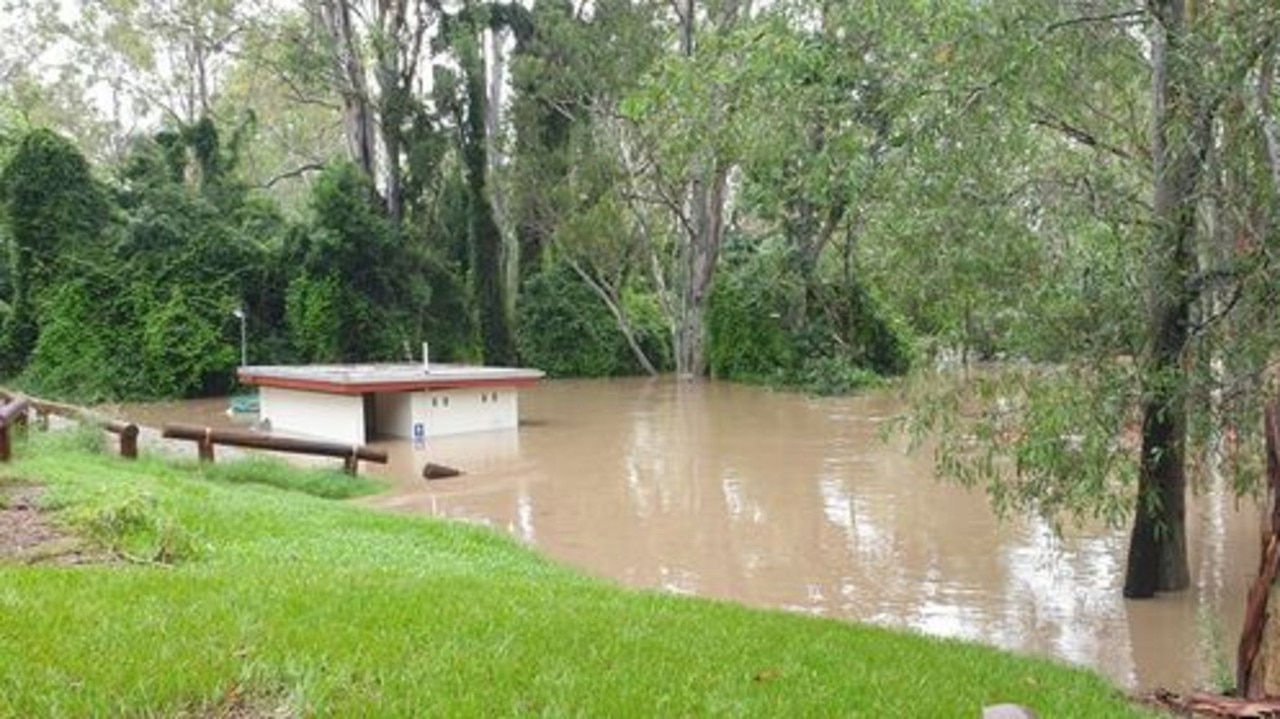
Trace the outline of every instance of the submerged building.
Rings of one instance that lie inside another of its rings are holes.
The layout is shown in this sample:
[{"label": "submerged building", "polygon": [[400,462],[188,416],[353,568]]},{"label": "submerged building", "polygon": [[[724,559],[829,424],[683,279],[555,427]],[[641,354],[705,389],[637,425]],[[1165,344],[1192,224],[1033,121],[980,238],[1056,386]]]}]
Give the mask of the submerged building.
[{"label": "submerged building", "polygon": [[519,425],[519,391],[535,384],[545,376],[540,370],[457,365],[404,363],[396,364],[249,366],[238,369],[241,384],[258,386],[260,395],[260,418],[275,431],[355,444],[381,437],[396,437],[420,440],[472,432],[513,429]]}]

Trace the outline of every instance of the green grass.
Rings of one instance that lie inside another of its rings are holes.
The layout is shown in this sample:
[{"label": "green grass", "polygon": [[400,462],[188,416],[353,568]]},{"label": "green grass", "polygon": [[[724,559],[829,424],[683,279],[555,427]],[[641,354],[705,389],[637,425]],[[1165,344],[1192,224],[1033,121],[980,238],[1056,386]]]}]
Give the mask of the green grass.
[{"label": "green grass", "polygon": [[204,477],[217,481],[232,483],[260,484],[302,492],[327,499],[345,499],[374,494],[385,487],[381,484],[362,477],[352,477],[337,470],[294,467],[278,459],[254,455],[242,460],[232,462],[216,463],[203,468]]},{"label": "green grass", "polygon": [[[386,514],[228,477],[241,473],[147,460],[132,463],[34,438],[13,465],[0,466],[1,481],[38,480],[48,488],[43,500],[80,533],[105,515],[104,547],[116,540],[152,561],[69,567],[0,565],[0,716],[217,716],[233,708],[249,712],[235,716],[576,716],[609,717],[747,716],[978,717],[982,705],[1009,701],[1031,705],[1044,717],[1142,716],[1096,674],[973,645],[703,600],[629,591],[584,577],[487,530],[439,521]],[[177,552],[147,553],[169,541]]]}]

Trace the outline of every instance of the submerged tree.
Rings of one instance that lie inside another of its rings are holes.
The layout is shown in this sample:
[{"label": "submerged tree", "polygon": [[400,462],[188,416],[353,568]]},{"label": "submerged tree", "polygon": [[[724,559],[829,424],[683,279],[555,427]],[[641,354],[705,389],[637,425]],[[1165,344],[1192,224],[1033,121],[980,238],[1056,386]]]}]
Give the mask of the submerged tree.
[{"label": "submerged tree", "polygon": [[670,321],[677,373],[682,377],[700,379],[706,375],[706,316],[729,219],[733,191],[730,179],[741,161],[735,135],[740,111],[735,102],[744,81],[732,31],[750,15],[750,2],[735,1],[704,3],[687,0],[673,4],[679,54],[660,59],[639,90],[623,102],[623,113],[629,122],[626,134],[618,134],[626,173],[631,174],[633,186],[625,195],[638,219],[653,229],[648,234],[653,280]]},{"label": "submerged tree", "polygon": [[[1257,316],[1255,308],[1271,301],[1266,257],[1275,249],[1247,216],[1273,216],[1276,197],[1257,202],[1258,158],[1268,157],[1263,133],[1231,131],[1230,109],[1256,94],[1252,82],[1272,48],[1280,15],[1265,3],[1231,9],[1172,0],[1139,6],[1117,1],[1100,12],[1050,2],[1009,11],[986,8],[976,20],[1002,27],[1002,36],[964,45],[947,41],[931,61],[970,72],[988,63],[999,70],[967,77],[950,112],[969,119],[971,132],[948,137],[939,154],[961,159],[976,141],[995,151],[980,175],[971,164],[959,173],[933,176],[961,190],[947,201],[966,208],[969,196],[995,193],[994,208],[1031,242],[1022,246],[1042,269],[1007,304],[1005,325],[993,336],[994,351],[1053,360],[1054,365],[1024,366],[973,378],[957,391],[917,405],[917,427],[942,431],[941,466],[948,475],[986,487],[1000,508],[1032,507],[1054,517],[1064,513],[1134,521],[1124,593],[1136,598],[1187,587],[1185,507],[1192,442],[1206,450],[1229,426],[1245,447],[1256,438],[1255,423],[1277,337],[1275,323]],[[1248,489],[1248,463],[1240,463],[1237,489]],[[1222,239],[1234,233],[1236,249],[1223,251]],[[1131,81],[1150,77],[1145,89]]]}]

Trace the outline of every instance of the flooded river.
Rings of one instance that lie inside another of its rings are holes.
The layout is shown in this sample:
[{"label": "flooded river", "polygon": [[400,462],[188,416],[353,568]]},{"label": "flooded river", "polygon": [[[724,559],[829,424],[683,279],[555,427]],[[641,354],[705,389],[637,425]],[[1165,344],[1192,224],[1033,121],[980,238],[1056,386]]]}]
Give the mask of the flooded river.
[{"label": "flooded river", "polygon": [[[817,399],[728,384],[698,385],[640,380],[547,382],[521,396],[521,430],[438,439],[416,448],[406,442],[388,442],[392,464],[372,470],[389,476],[394,489],[366,502],[379,508],[478,521],[527,541],[558,560],[627,585],[717,598],[969,639],[1094,667],[1127,688],[1206,686],[1232,664],[1246,590],[1258,562],[1258,511],[1210,490],[1194,500],[1189,518],[1193,589],[1142,603],[1122,600],[1120,588],[1125,558],[1125,532],[1079,532],[1057,539],[1045,522],[1029,518],[995,519],[982,494],[935,482],[930,456],[905,454],[901,444],[880,440],[880,425],[902,409],[889,392],[851,398]],[[224,421],[224,401],[124,409],[134,421]],[[464,469],[466,476],[427,483],[417,474],[426,460]]]}]

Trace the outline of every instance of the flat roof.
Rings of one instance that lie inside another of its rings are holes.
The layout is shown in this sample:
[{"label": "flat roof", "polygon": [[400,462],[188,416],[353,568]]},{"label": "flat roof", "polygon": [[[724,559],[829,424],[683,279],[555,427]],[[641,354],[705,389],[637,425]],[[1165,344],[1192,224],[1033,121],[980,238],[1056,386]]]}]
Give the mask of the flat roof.
[{"label": "flat roof", "polygon": [[239,368],[238,377],[243,384],[336,394],[353,395],[375,392],[397,392],[482,387],[516,387],[533,385],[546,374],[537,369],[490,367],[432,363],[428,371],[419,363],[396,363],[391,364],[286,365],[268,366],[248,366]]}]

